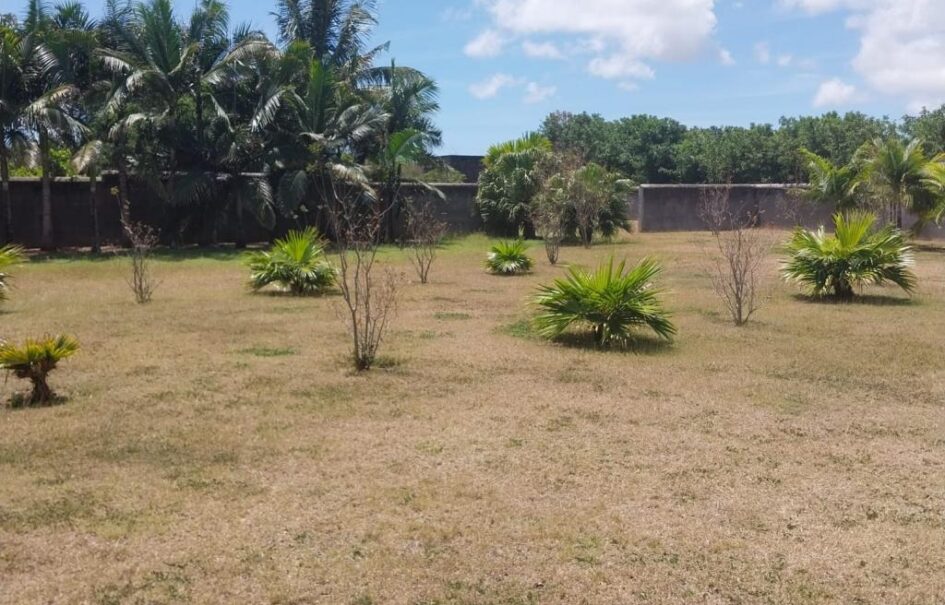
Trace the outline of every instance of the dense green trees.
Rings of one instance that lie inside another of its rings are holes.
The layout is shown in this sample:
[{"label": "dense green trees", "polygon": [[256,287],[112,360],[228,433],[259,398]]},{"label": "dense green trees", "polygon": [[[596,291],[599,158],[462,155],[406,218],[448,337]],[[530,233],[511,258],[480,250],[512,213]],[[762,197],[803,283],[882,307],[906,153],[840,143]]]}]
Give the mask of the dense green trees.
[{"label": "dense green trees", "polygon": [[907,137],[920,136],[925,140],[928,153],[939,152],[945,145],[945,109],[905,118],[900,126],[886,118],[874,118],[858,112],[781,119],[776,127],[766,124],[756,124],[746,127],[730,127],[688,128],[672,119],[641,115],[609,121],[596,114],[553,113],[546,118],[539,131],[553,143],[556,150],[577,155],[586,161],[598,163],[639,183],[726,183],[785,183],[806,181],[808,159],[798,151],[805,148],[836,165],[848,164],[863,143],[878,137],[886,139],[898,133]]},{"label": "dense green trees", "polygon": [[[199,0],[187,19],[176,15],[171,0],[108,0],[103,20],[94,23],[79,3],[70,2],[49,10],[41,0],[29,0],[22,24],[7,16],[0,22],[0,172],[5,185],[14,168],[37,164],[43,176],[43,230],[45,243],[53,244],[49,183],[59,155],[74,156],[71,167],[95,178],[108,169],[119,172],[118,196],[126,223],[129,216],[129,178],[151,182],[165,202],[162,232],[171,240],[187,229],[215,232],[225,209],[241,226],[246,213],[271,226],[278,213],[301,224],[314,222],[326,199],[325,188],[332,179],[355,183],[372,196],[365,170],[367,165],[382,165],[391,143],[407,130],[416,134],[411,143],[424,157],[442,138],[432,119],[438,108],[436,82],[410,67],[374,64],[387,45],[365,46],[377,21],[374,2],[360,0],[279,0],[274,14],[279,30],[279,46],[245,25],[232,26],[226,4],[220,0]],[[9,212],[8,186],[4,185],[3,206]]]}]

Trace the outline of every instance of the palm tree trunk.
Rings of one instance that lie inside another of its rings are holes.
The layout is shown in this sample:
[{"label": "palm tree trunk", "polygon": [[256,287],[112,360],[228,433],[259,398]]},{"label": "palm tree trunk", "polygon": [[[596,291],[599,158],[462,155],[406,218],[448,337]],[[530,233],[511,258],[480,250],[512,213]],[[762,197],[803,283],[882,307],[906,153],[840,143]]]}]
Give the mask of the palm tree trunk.
[{"label": "palm tree trunk", "polygon": [[130,214],[128,172],[127,161],[123,152],[119,151],[116,160],[116,164],[118,175],[118,197],[120,216],[123,231],[127,231],[131,220]]},{"label": "palm tree trunk", "polygon": [[246,243],[244,222],[243,213],[242,192],[238,184],[235,191],[236,226],[235,243],[236,248],[241,249],[246,248]]},{"label": "palm tree trunk", "polygon": [[12,200],[10,188],[9,161],[5,149],[0,150],[0,178],[3,196],[4,226],[2,237],[2,244],[12,243],[13,239],[12,208]]},{"label": "palm tree trunk", "polygon": [[41,247],[46,250],[55,249],[52,210],[51,187],[50,144],[48,133],[43,127],[39,131],[42,192],[42,202],[41,213],[42,217],[41,232]]},{"label": "palm tree trunk", "polygon": [[93,238],[92,253],[101,253],[100,229],[97,205],[97,176],[93,171],[90,175],[90,210],[93,229]]}]

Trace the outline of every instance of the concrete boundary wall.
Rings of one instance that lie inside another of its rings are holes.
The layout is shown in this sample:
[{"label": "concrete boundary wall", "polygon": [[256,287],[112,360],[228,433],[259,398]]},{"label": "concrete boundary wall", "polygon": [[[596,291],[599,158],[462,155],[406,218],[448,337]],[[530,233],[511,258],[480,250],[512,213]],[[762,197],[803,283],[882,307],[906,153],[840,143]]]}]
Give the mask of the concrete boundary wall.
[{"label": "concrete boundary wall", "polygon": [[[179,208],[169,207],[149,184],[133,179],[129,182],[132,219],[157,227],[165,239],[175,236],[180,244],[228,243],[236,241],[238,232],[242,232],[246,242],[263,242],[283,234],[289,229],[299,226],[296,222],[280,218],[273,230],[262,228],[250,212],[245,213],[241,227],[232,207],[207,209],[203,212],[184,207]],[[94,238],[92,207],[94,203],[98,213],[102,245],[119,244],[124,240],[117,200],[110,190],[117,185],[117,174],[106,174],[98,184],[93,203],[88,179],[81,177],[55,178],[52,184],[51,193],[54,246],[67,248],[92,246]],[[478,189],[476,184],[445,184],[436,186],[444,193],[444,201],[423,187],[405,184],[401,195],[416,199],[429,199],[434,203],[452,233],[467,233],[481,229],[481,222],[475,210],[475,200]],[[42,208],[41,180],[37,178],[13,178],[10,183],[12,226],[12,241],[30,248],[41,246]],[[6,212],[0,210],[0,234],[6,230]]]},{"label": "concrete boundary wall", "polygon": [[[641,232],[701,231],[707,228],[699,213],[707,194],[727,185],[646,185],[639,186],[635,201],[631,201],[631,216],[639,222]],[[730,186],[730,202],[733,207],[746,209],[757,214],[760,227],[789,228],[800,225],[810,229],[832,224],[833,209],[808,202],[800,195],[804,188],[796,185],[774,184],[742,184]],[[945,229],[932,225],[925,228],[922,233],[922,239],[945,239]],[[906,222],[906,227],[911,227],[917,218],[909,216]]]}]

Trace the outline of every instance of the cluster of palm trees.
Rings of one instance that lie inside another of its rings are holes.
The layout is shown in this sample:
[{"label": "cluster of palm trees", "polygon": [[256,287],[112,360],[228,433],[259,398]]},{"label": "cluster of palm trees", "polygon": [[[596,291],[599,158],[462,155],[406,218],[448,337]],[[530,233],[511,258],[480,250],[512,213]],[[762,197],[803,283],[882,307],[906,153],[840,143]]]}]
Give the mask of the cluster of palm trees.
[{"label": "cluster of palm trees", "polygon": [[430,118],[438,109],[436,82],[419,71],[393,64],[380,67],[376,62],[387,46],[367,47],[377,17],[373,0],[278,0],[274,14],[280,38],[275,42],[248,26],[232,26],[223,0],[200,0],[187,21],[173,13],[171,0],[108,0],[103,18],[94,22],[79,3],[70,0],[49,10],[42,0],[29,0],[22,23],[8,16],[0,20],[0,165],[7,230],[12,226],[9,180],[11,166],[36,165],[42,173],[42,243],[53,246],[52,177],[51,150],[69,148],[74,170],[89,177],[92,196],[103,171],[118,172],[117,194],[124,222],[130,219],[129,179],[144,179],[160,191],[168,224],[177,229],[194,222],[214,220],[225,210],[242,221],[245,213],[255,215],[263,224],[271,225],[278,214],[297,217],[317,212],[330,179],[390,182],[403,161],[421,156],[440,143],[440,133]]},{"label": "cluster of palm trees", "polygon": [[810,151],[801,150],[807,161],[810,180],[807,196],[815,201],[835,206],[838,211],[845,212],[858,208],[868,208],[878,213],[888,223],[902,230],[906,211],[912,212],[917,221],[912,229],[918,230],[931,221],[940,221],[945,215],[945,153],[931,157],[926,153],[922,139],[914,139],[907,142],[897,138],[871,140],[862,146],[848,165],[838,166]]}]

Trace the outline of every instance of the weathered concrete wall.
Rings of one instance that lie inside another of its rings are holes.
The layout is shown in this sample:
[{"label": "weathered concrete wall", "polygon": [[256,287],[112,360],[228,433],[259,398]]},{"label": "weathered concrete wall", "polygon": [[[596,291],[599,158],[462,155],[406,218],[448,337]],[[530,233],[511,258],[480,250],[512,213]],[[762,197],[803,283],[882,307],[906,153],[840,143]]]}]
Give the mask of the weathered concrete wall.
[{"label": "weathered concrete wall", "polygon": [[[150,184],[132,180],[130,196],[133,219],[159,228],[166,238],[173,233],[183,232],[182,244],[226,243],[236,241],[240,228],[233,209],[208,209],[204,212],[195,212],[191,209],[168,207]],[[58,178],[52,184],[51,193],[54,241],[56,247],[87,247],[93,244],[92,200],[88,180],[84,178]],[[10,183],[13,241],[27,247],[41,246],[42,206],[41,181],[36,178],[13,178]],[[445,196],[444,201],[423,188],[404,186],[403,194],[417,199],[428,198],[434,201],[452,233],[465,233],[478,230],[481,225],[475,210],[476,184],[445,184],[437,186]],[[121,243],[123,239],[118,203],[110,190],[117,185],[117,175],[109,174],[97,184],[94,202],[98,211],[101,240],[104,245]],[[280,220],[272,231],[262,228],[250,213],[245,212],[242,229],[245,241],[254,242],[267,241],[296,226],[294,222]],[[5,213],[0,211],[0,234],[6,226]]]},{"label": "weathered concrete wall", "polygon": [[479,176],[484,168],[482,162],[484,156],[454,155],[440,156],[439,159],[452,168],[463,174],[467,183],[474,184],[478,183]]},{"label": "weathered concrete wall", "polygon": [[[704,230],[706,226],[700,215],[700,210],[708,194],[725,185],[643,185],[638,188],[637,198],[632,203],[631,215],[640,222],[640,229],[645,232],[691,231]],[[809,228],[816,228],[822,225],[830,225],[833,209],[825,206],[808,203],[798,194],[803,190],[795,185],[731,185],[729,201],[734,208],[743,208],[757,214],[759,218],[759,226],[789,228],[799,225]],[[922,237],[930,239],[945,239],[945,229],[932,225],[923,230]],[[915,222],[915,216],[909,216],[905,225],[910,228]]]}]

